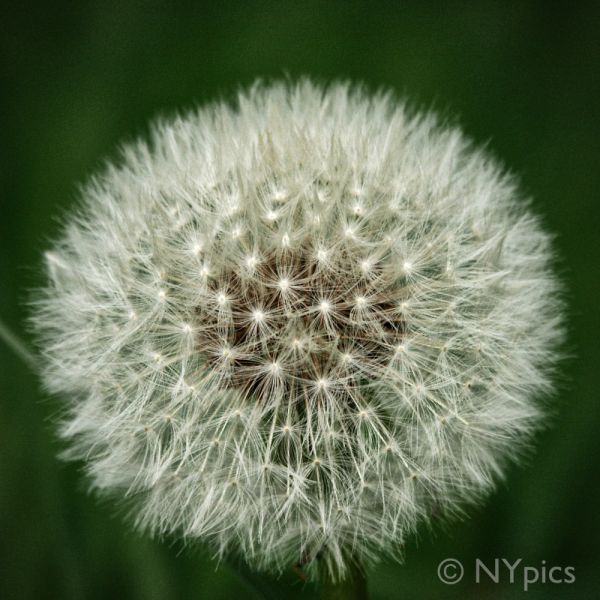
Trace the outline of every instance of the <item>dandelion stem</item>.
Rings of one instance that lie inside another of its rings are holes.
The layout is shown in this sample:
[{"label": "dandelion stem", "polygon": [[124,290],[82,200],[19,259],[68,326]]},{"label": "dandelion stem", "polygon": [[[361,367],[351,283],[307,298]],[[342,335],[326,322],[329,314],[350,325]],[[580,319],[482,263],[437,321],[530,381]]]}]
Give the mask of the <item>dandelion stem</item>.
[{"label": "dandelion stem", "polygon": [[12,332],[8,326],[0,319],[0,337],[6,344],[27,366],[33,370],[35,370],[36,361],[34,355],[28,348],[25,342],[19,338],[16,334]]},{"label": "dandelion stem", "polygon": [[319,596],[321,600],[367,600],[368,596],[366,576],[359,566],[353,564],[349,569],[349,573],[345,579],[340,581],[333,581],[330,575],[325,562],[319,559],[319,582],[320,594]]}]

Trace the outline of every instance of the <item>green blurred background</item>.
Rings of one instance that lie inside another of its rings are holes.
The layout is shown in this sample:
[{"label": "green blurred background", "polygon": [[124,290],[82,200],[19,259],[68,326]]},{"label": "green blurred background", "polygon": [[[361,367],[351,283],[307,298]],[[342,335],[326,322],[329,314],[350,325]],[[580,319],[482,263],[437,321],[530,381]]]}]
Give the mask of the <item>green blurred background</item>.
[{"label": "green blurred background", "polygon": [[[77,198],[77,186],[114,154],[117,144],[146,132],[149,119],[227,93],[259,76],[310,74],[323,80],[342,77],[391,88],[423,105],[454,115],[477,142],[485,143],[518,174],[549,229],[555,232],[563,276],[569,290],[570,336],[552,427],[539,436],[537,450],[524,466],[512,468],[499,491],[465,521],[424,531],[407,545],[405,565],[386,563],[368,573],[373,599],[451,598],[600,598],[600,525],[598,349],[600,137],[600,12],[597,4],[581,2],[325,2],[219,2],[211,5],[151,2],[51,2],[3,7],[0,41],[0,317],[22,333],[29,289],[41,282],[41,252],[58,230],[60,218]],[[0,343],[0,599],[166,599],[255,597],[245,583],[226,565],[217,566],[201,548],[184,549],[175,540],[153,541],[134,533],[111,503],[97,501],[87,491],[78,466],[59,462],[51,420],[58,402],[41,393],[38,380]],[[492,565],[494,558],[523,559],[523,565],[574,566],[577,581],[570,585],[536,584],[525,594],[520,583],[510,584],[504,571],[502,584],[474,583],[474,562],[477,557]],[[435,572],[440,559],[453,556],[465,562],[466,578],[454,587],[441,584]],[[276,598],[312,598],[316,591],[290,574],[271,584]]]}]

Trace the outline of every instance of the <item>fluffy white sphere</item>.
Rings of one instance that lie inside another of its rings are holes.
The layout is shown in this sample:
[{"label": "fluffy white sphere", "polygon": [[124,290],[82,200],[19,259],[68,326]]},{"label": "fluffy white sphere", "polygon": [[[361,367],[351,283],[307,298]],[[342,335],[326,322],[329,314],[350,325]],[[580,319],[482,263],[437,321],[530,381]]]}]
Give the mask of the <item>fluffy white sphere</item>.
[{"label": "fluffy white sphere", "polygon": [[37,297],[33,319],[43,352],[47,387],[71,399],[60,431],[69,443],[68,457],[84,459],[95,488],[131,497],[138,526],[156,533],[172,533],[209,542],[219,554],[235,550],[258,569],[278,570],[321,557],[334,577],[343,576],[351,560],[362,564],[398,550],[406,535],[433,513],[450,514],[489,491],[508,461],[529,439],[540,419],[539,395],[548,391],[562,333],[556,280],[552,272],[549,239],[527,208],[513,180],[489,156],[472,148],[458,129],[440,126],[431,115],[412,113],[386,95],[373,96],[339,83],[325,89],[306,82],[255,86],[231,105],[219,102],[155,126],[150,139],[126,147],[120,164],[109,167],[84,189],[84,204],[47,257],[50,283]]}]

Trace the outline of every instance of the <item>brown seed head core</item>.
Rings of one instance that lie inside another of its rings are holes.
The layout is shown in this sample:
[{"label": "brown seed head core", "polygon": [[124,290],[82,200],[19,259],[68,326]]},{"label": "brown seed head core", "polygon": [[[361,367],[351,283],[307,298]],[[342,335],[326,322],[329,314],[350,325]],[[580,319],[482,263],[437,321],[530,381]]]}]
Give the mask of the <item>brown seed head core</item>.
[{"label": "brown seed head core", "polygon": [[355,256],[341,250],[330,263],[311,248],[302,248],[294,251],[268,253],[250,257],[242,264],[228,267],[207,283],[207,295],[211,300],[197,310],[198,322],[197,349],[211,367],[223,375],[223,385],[239,388],[245,395],[261,399],[275,392],[291,401],[336,389],[351,390],[387,367],[404,334],[405,324],[402,313],[403,289],[386,272],[382,265],[370,265],[368,273],[360,270]]}]

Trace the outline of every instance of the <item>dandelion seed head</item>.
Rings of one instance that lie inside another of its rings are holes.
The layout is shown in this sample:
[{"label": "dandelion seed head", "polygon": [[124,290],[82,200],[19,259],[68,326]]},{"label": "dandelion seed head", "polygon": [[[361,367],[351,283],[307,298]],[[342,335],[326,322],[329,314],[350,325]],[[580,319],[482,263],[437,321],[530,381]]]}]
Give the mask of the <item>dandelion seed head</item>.
[{"label": "dandelion seed head", "polygon": [[256,86],[241,94],[235,106],[219,102],[154,126],[151,139],[128,146],[121,160],[85,187],[83,205],[46,257],[49,283],[35,299],[32,319],[44,357],[44,383],[68,402],[61,430],[70,458],[85,460],[94,488],[130,497],[136,525],[155,534],[174,534],[211,543],[218,554],[237,552],[255,568],[280,572],[303,558],[323,557],[333,578],[343,577],[352,561],[368,564],[385,555],[399,555],[406,536],[435,512],[450,516],[489,493],[511,459],[517,458],[540,422],[563,335],[560,288],[553,273],[551,241],[524,200],[514,179],[454,128],[441,126],[434,116],[412,112],[390,95],[372,95],[344,83],[322,88],[306,81]]}]

